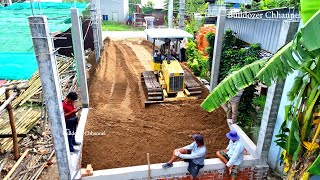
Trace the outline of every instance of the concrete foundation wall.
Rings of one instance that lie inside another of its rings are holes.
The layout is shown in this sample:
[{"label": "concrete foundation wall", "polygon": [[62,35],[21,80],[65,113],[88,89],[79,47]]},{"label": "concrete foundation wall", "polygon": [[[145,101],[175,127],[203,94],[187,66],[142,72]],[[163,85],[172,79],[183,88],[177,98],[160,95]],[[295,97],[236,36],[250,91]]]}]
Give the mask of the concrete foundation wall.
[{"label": "concrete foundation wall", "polygon": [[[141,166],[135,166],[123,168],[119,168],[103,170],[94,171],[93,176],[85,177],[81,178],[84,180],[103,180],[107,179],[128,180],[148,180],[148,165],[143,165]],[[192,179],[187,170],[188,166],[188,163],[179,161],[181,162],[175,162],[172,168],[166,169],[162,169],[162,163],[150,165],[151,179],[165,180],[170,179],[179,179],[183,180]],[[201,169],[198,176],[201,180],[226,179],[230,179],[230,176],[227,172],[225,168],[225,164],[221,162],[217,157],[212,159],[206,159],[204,168]],[[238,179],[265,179],[267,175],[268,167],[261,167],[257,166],[258,159],[254,158],[250,155],[245,155],[243,164],[241,166],[240,171],[238,174]]]}]

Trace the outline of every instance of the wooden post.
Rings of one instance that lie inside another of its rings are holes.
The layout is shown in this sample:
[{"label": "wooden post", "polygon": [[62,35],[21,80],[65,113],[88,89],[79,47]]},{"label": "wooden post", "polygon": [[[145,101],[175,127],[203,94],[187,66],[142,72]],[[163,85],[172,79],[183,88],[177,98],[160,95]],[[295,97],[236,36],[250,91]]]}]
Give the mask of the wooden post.
[{"label": "wooden post", "polygon": [[149,153],[147,153],[147,157],[148,169],[148,180],[151,180],[151,176],[150,163]]},{"label": "wooden post", "polygon": [[[13,112],[12,108],[13,109],[10,103],[6,106],[7,111],[8,111],[10,123],[12,134],[13,141],[14,155],[15,160],[18,160],[19,159],[18,142],[16,129],[14,119]],[[8,90],[6,90],[5,93],[6,100],[8,100],[10,96]]]}]

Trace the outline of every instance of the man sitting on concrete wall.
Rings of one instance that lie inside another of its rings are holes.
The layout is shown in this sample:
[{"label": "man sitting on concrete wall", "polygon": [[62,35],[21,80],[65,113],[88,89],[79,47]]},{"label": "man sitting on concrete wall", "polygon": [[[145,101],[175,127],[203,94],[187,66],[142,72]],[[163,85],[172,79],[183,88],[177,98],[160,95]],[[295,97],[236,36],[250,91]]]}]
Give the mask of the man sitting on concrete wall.
[{"label": "man sitting on concrete wall", "polygon": [[220,160],[224,162],[226,165],[231,176],[232,180],[235,180],[238,170],[239,166],[243,161],[243,154],[244,148],[241,142],[239,141],[240,137],[238,136],[236,131],[232,130],[230,132],[226,134],[226,136],[229,140],[230,139],[228,147],[224,150],[217,151],[216,154]]},{"label": "man sitting on concrete wall", "polygon": [[203,138],[200,134],[193,134],[193,136],[194,142],[191,144],[179,149],[175,149],[173,153],[173,155],[169,162],[165,163],[162,167],[166,169],[167,168],[169,168],[173,166],[173,162],[179,158],[183,158],[185,162],[189,162],[188,170],[194,179],[195,179],[200,169],[204,167],[204,160],[206,156],[206,149]]}]

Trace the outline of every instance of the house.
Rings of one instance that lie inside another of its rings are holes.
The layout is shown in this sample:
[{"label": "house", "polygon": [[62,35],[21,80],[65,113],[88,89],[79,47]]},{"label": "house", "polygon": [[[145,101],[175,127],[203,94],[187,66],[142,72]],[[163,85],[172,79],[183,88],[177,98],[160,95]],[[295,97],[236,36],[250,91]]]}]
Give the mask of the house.
[{"label": "house", "polygon": [[100,4],[101,14],[104,20],[106,20],[124,23],[127,21],[129,13],[129,0],[100,0]]},{"label": "house", "polygon": [[[253,4],[252,3],[252,0],[224,0],[224,2],[222,3],[215,0],[205,0],[206,3],[210,3],[208,5],[207,13],[206,11],[206,17],[218,16],[217,15],[220,9],[227,9],[227,13],[232,11],[233,12],[239,12],[240,10],[240,4],[249,5]],[[233,5],[233,7],[227,7],[231,5]]]},{"label": "house", "polygon": [[154,8],[154,10],[152,12],[152,16],[155,17],[154,26],[163,26],[165,24],[164,21],[165,12],[164,14],[164,8],[158,7],[160,8]]}]

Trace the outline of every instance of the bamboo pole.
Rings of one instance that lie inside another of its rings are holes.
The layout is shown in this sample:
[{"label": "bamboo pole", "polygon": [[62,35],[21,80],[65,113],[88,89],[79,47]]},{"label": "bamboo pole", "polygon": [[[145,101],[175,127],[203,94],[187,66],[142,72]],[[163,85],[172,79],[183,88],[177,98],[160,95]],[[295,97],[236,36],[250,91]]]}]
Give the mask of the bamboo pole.
[{"label": "bamboo pole", "polygon": [[27,149],[19,159],[13,167],[9,172],[4,178],[4,180],[8,180],[15,170],[19,165],[22,161],[24,157],[28,154],[29,149]]},{"label": "bamboo pole", "polygon": [[[16,128],[14,120],[13,112],[12,108],[13,109],[10,103],[9,101],[9,103],[6,108],[7,108],[9,116],[10,123],[12,134],[13,141],[14,153],[14,159],[17,160],[19,159],[18,142],[18,138],[17,135]],[[10,97],[9,92],[7,89],[5,92],[6,99],[8,100]]]}]

